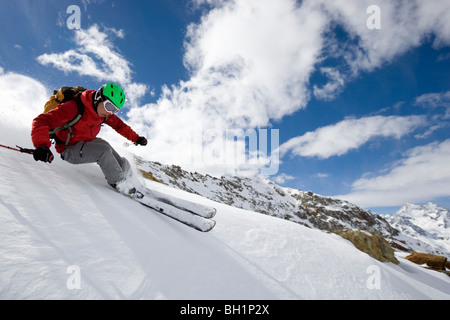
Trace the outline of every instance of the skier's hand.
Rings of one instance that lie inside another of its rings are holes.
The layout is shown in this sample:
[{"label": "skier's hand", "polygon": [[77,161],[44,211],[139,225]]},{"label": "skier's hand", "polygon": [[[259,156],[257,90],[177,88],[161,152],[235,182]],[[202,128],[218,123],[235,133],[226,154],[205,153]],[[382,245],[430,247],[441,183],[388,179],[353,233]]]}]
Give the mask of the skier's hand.
[{"label": "skier's hand", "polygon": [[142,136],[140,136],[137,140],[135,144],[138,145],[146,146],[148,142],[146,138]]},{"label": "skier's hand", "polygon": [[33,156],[36,161],[41,161],[50,163],[53,161],[54,157],[52,153],[49,148],[45,147],[37,147],[33,152]]}]

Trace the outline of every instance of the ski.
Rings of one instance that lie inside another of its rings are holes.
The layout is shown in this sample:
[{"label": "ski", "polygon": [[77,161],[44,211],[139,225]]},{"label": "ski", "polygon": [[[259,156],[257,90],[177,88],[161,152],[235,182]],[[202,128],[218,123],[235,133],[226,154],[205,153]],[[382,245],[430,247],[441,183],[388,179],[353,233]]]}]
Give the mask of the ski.
[{"label": "ski", "polygon": [[143,197],[131,196],[129,197],[145,206],[159,213],[169,217],[182,223],[199,231],[204,232],[208,232],[213,229],[216,223],[215,221],[209,218],[205,218],[188,211],[183,210],[172,205],[155,199],[147,196],[143,193]]},{"label": "ski", "polygon": [[214,217],[216,213],[216,208],[200,204],[172,196],[153,190],[145,189],[143,191],[145,195],[151,198],[167,204],[175,207],[184,211],[187,211],[191,213],[205,218],[209,218],[209,219]]},{"label": "ski", "polygon": [[216,213],[216,209],[211,207],[206,206],[160,193],[160,192],[145,189],[145,192],[139,191],[134,188],[130,189],[129,192],[124,192],[123,188],[112,186],[115,191],[138,202],[152,210],[169,217],[190,227],[202,232],[207,232],[213,229],[216,224],[216,221],[211,219]]}]

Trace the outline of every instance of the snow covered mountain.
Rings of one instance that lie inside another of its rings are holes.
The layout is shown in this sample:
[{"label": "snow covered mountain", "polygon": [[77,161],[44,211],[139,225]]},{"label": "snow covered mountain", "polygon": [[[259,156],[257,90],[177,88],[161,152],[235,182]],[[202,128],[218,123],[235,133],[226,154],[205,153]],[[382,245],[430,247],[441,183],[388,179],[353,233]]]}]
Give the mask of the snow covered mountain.
[{"label": "snow covered mountain", "polygon": [[[310,191],[305,192],[279,186],[269,180],[228,176],[219,178],[185,171],[178,166],[169,166],[154,162],[148,162],[137,159],[138,167],[147,178],[192,193],[197,194],[217,202],[243,209],[261,213],[295,222],[313,228],[330,232],[346,229],[369,230],[377,232],[390,241],[392,246],[396,249],[404,251],[415,251],[443,255],[450,257],[449,225],[448,210],[430,204],[422,209],[413,205],[407,205],[393,216],[382,216],[361,208],[346,201],[318,195]],[[428,213],[422,215],[424,209]]]},{"label": "snow covered mountain", "polygon": [[384,235],[395,235],[399,232],[391,227],[383,217],[373,214],[346,201],[320,196],[310,191],[305,192],[279,186],[269,180],[254,178],[248,178],[232,176],[218,178],[207,175],[187,172],[177,166],[170,166],[162,165],[156,162],[145,162],[138,159],[138,168],[149,178],[191,193],[198,194],[212,200],[239,208],[258,212],[296,222],[310,227],[328,231],[333,231],[345,229],[363,229],[372,230]]},{"label": "snow covered mountain", "polygon": [[142,181],[147,187],[192,201],[217,207],[216,226],[210,233],[201,233],[153,211],[128,198],[120,195],[108,187],[97,165],[71,165],[57,158],[51,165],[35,162],[31,156],[0,148],[0,299],[207,299],[224,300],[323,299],[450,299],[450,278],[446,275],[425,269],[399,257],[400,264],[382,263],[357,249],[353,244],[337,235],[306,227],[297,223],[212,201],[198,195],[148,180]]},{"label": "snow covered mountain", "polygon": [[450,211],[435,204],[431,203],[424,205],[416,205],[407,203],[401,209],[391,216],[385,216],[385,219],[395,228],[399,230],[401,235],[420,240],[414,244],[415,251],[432,253],[449,257],[450,249]]}]

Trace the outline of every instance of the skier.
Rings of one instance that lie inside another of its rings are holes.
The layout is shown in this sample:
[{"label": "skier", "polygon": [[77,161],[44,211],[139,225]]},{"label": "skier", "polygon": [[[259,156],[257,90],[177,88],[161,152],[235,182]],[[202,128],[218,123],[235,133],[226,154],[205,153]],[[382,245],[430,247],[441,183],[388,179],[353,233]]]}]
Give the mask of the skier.
[{"label": "skier", "polygon": [[[125,102],[125,95],[123,90],[119,85],[112,83],[107,83],[98,90],[85,90],[80,97],[84,107],[84,111],[80,120],[70,128],[57,132],[55,139],[55,150],[60,153],[62,159],[72,164],[97,163],[100,167],[108,183],[114,188],[131,174],[131,168],[129,162],[118,154],[107,141],[97,137],[103,123],[107,124],[120,134],[137,145],[147,146],[147,139],[139,135],[115,115],[122,109]],[[78,111],[77,101],[71,100],[59,105],[59,107],[47,113],[41,114],[33,120],[31,135],[32,141],[35,148],[33,155],[35,160],[51,163],[54,157],[50,150],[51,142],[49,134],[49,130],[60,127],[67,123],[77,115]]]}]

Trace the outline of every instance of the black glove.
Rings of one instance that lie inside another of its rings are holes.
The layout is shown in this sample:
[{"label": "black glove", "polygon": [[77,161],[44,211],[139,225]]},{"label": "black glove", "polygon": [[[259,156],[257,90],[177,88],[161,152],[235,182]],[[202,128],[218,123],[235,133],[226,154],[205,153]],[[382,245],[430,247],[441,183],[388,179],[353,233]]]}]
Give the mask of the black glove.
[{"label": "black glove", "polygon": [[146,143],[148,143],[146,138],[142,136],[140,136],[137,140],[135,144],[137,145],[141,145],[144,146],[148,144]]},{"label": "black glove", "polygon": [[37,147],[33,152],[33,156],[36,161],[41,161],[50,163],[53,161],[54,157],[52,153],[49,148],[45,147]]}]

